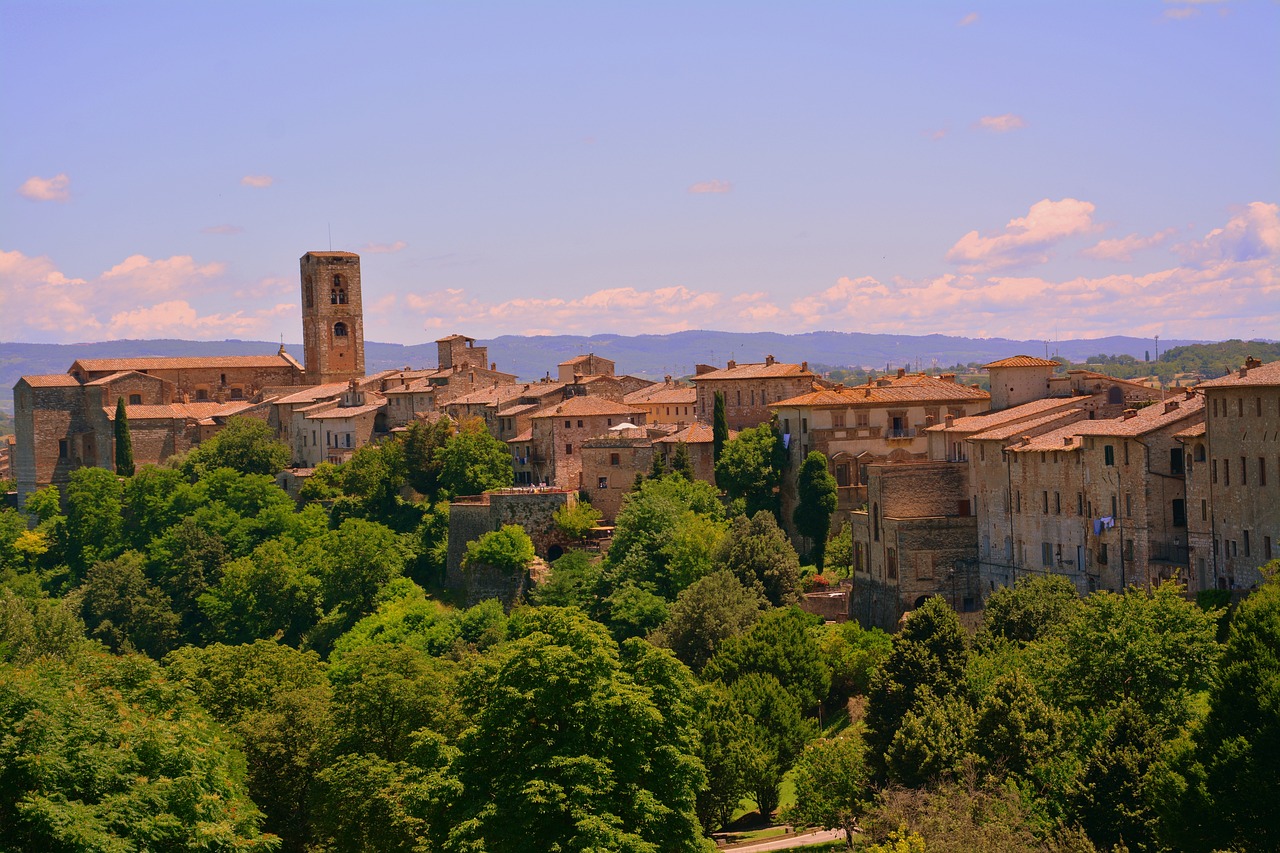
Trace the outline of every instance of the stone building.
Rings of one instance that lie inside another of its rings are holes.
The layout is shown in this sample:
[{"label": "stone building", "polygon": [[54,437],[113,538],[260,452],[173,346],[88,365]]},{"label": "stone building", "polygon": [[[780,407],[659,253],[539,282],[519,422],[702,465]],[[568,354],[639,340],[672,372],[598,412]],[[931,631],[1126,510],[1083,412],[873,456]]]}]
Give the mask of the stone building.
[{"label": "stone building", "polygon": [[645,475],[650,471],[655,450],[654,440],[644,427],[625,425],[613,428],[607,435],[587,439],[582,442],[581,459],[582,490],[589,495],[592,506],[601,512],[603,524],[613,524],[625,496],[631,491],[637,474]]},{"label": "stone building", "polygon": [[365,374],[361,280],[359,255],[347,252],[326,252],[312,251],[300,258],[304,349],[307,384],[323,384],[363,378]]},{"label": "stone building", "polygon": [[1184,458],[1187,475],[1187,521],[1195,578],[1201,588],[1248,589],[1261,582],[1259,567],[1280,556],[1280,361],[1263,364],[1252,357],[1238,370],[1225,377],[1204,382],[1196,388],[1204,393],[1206,418],[1202,424],[1189,428],[1177,436],[1186,450]]},{"label": "stone building", "polygon": [[564,489],[582,489],[582,445],[586,440],[608,434],[612,427],[624,424],[645,425],[645,410],[598,398],[579,396],[548,406],[530,417],[531,429],[507,441],[512,448],[517,483],[543,484]]},{"label": "stone building", "polygon": [[573,358],[557,364],[559,382],[568,383],[574,382],[575,377],[594,376],[615,376],[615,363],[609,359],[590,353]]},{"label": "stone building", "polygon": [[697,365],[692,380],[696,388],[696,419],[709,424],[713,422],[715,394],[724,394],[726,418],[730,428],[739,430],[758,426],[769,421],[773,410],[779,402],[811,392],[828,385],[809,369],[807,362],[796,365],[778,362],[770,354],[763,363],[740,363],[730,360],[722,370],[706,365]]},{"label": "stone building", "polygon": [[354,380],[350,380],[339,395],[293,409],[289,431],[295,464],[310,469],[323,462],[340,464],[348,460],[357,449],[386,436],[389,431],[386,416],[386,399],[372,391],[366,391]]},{"label": "stone building", "polygon": [[697,392],[694,386],[674,381],[668,375],[662,383],[654,384],[627,394],[623,399],[623,403],[646,410],[647,421],[652,424],[673,424],[682,429],[696,421],[697,399]]},{"label": "stone building", "polygon": [[860,386],[823,388],[780,401],[773,405],[790,453],[794,471],[812,450],[826,455],[839,489],[840,505],[846,509],[863,505],[866,500],[866,467],[875,464],[927,461],[929,443],[925,430],[947,417],[962,418],[988,409],[990,396],[979,388],[956,382],[954,374],[943,374],[940,379],[922,374],[909,374],[900,369],[895,376],[881,377]]}]

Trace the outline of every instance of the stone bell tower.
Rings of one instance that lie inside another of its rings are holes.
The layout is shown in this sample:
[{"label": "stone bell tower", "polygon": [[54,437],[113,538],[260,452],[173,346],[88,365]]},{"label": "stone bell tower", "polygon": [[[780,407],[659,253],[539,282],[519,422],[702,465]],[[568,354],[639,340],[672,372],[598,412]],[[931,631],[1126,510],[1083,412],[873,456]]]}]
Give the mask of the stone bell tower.
[{"label": "stone bell tower", "polygon": [[305,373],[308,384],[326,384],[364,378],[365,372],[360,263],[359,255],[348,252],[307,252],[300,260]]}]

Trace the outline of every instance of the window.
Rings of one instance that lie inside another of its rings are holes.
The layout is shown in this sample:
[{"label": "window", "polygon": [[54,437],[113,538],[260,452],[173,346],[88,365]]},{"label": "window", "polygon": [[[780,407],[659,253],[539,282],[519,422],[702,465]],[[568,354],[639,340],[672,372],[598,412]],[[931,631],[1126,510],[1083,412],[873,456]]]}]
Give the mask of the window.
[{"label": "window", "polygon": [[1049,514],[1049,499],[1047,491],[1042,491],[1042,508],[1043,514]]},{"label": "window", "polygon": [[345,446],[349,449],[352,445],[352,437],[350,433],[345,434]]},{"label": "window", "polygon": [[578,428],[582,428],[583,426],[583,421],[579,419],[576,423]]},{"label": "window", "polygon": [[333,330],[333,334],[335,338],[345,338],[348,334],[348,330],[345,323],[339,322],[334,325]]},{"label": "window", "polygon": [[235,400],[239,400],[243,399],[243,390],[239,387],[234,387],[230,389],[230,399]]},{"label": "window", "polygon": [[832,427],[837,429],[845,427],[845,412],[841,411],[834,411],[832,414]]},{"label": "window", "polygon": [[980,457],[980,461],[985,461],[985,444],[980,444],[979,447],[980,451],[979,455]]},{"label": "window", "polygon": [[196,401],[204,401],[208,399],[208,393],[207,389],[203,388],[196,388]]},{"label": "window", "polygon": [[568,429],[572,428],[572,423],[570,420],[566,420],[564,424],[564,428]]},{"label": "window", "polygon": [[887,550],[887,575],[889,579],[896,579],[898,576],[897,554],[895,549],[891,548]]},{"label": "window", "polygon": [[1124,542],[1123,560],[1134,561],[1134,539],[1126,539]]},{"label": "window", "polygon": [[1170,471],[1173,476],[1182,476],[1184,473],[1184,454],[1182,448],[1172,448],[1170,451]]},{"label": "window", "polygon": [[59,458],[65,459],[69,457],[69,443],[67,439],[59,439],[58,443],[59,447]]},{"label": "window", "polygon": [[1053,548],[1052,543],[1046,542],[1042,542],[1042,566],[1047,567],[1052,567],[1054,563],[1053,556]]},{"label": "window", "polygon": [[1207,499],[1201,499],[1201,509],[1202,521],[1208,521],[1207,504]]},{"label": "window", "polygon": [[1077,516],[1084,516],[1084,506],[1083,493],[1077,492]]},{"label": "window", "polygon": [[1270,536],[1264,536],[1264,558],[1268,561],[1273,559],[1272,541]]},{"label": "window", "polygon": [[1054,492],[1054,513],[1060,516],[1062,512],[1061,507],[1061,501],[1059,492]]},{"label": "window", "polygon": [[873,504],[873,537],[874,541],[880,541],[880,516],[877,502],[877,504]]},{"label": "window", "polygon": [[608,477],[598,477],[598,489],[608,489]]},{"label": "window", "polygon": [[1185,500],[1181,499],[1174,499],[1172,502],[1172,523],[1174,527],[1185,527],[1187,521],[1186,517]]},{"label": "window", "polygon": [[1021,513],[1022,511],[1021,493],[1018,489],[1015,494],[1015,513]]},{"label": "window", "polygon": [[141,405],[142,401],[142,396],[139,394],[130,394],[128,401],[129,405]]},{"label": "window", "polygon": [[1230,459],[1223,459],[1224,486],[1230,486]]},{"label": "window", "polygon": [[1206,455],[1205,446],[1202,444],[1197,444],[1195,452],[1195,461],[1202,462],[1206,460]]},{"label": "window", "polygon": [[1109,466],[1113,466],[1115,462],[1114,446],[1110,445],[1104,445],[1104,465]]},{"label": "window", "polygon": [[1123,444],[1123,448],[1124,452],[1123,456],[1124,460],[1124,465],[1130,465],[1130,451],[1129,442],[1126,440]]},{"label": "window", "polygon": [[1243,396],[1237,399],[1238,405],[1238,416],[1243,418],[1244,403]]},{"label": "window", "polygon": [[1131,494],[1126,492],[1125,497],[1125,513],[1126,517],[1132,517]]},{"label": "window", "polygon": [[1100,543],[1098,547],[1097,556],[1097,562],[1102,565],[1108,565],[1108,547],[1106,543]]},{"label": "window", "polygon": [[808,429],[807,424],[807,418],[801,418],[801,432],[806,434]]},{"label": "window", "polygon": [[1243,540],[1245,556],[1250,556],[1251,552],[1250,543],[1250,532],[1247,530],[1243,530]]},{"label": "window", "polygon": [[572,455],[573,451],[573,444],[569,443],[565,445],[565,455]]},{"label": "window", "polygon": [[869,412],[857,412],[855,415],[855,424],[857,428],[869,428]]},{"label": "window", "polygon": [[1258,471],[1259,475],[1258,480],[1258,485],[1264,488],[1267,484],[1267,472],[1266,457],[1258,457]]},{"label": "window", "polygon": [[620,454],[616,453],[610,453],[610,465],[615,466],[620,465]]},{"label": "window", "polygon": [[1211,482],[1216,485],[1218,481],[1218,459],[1213,459],[1211,465]]},{"label": "window", "polygon": [[1263,406],[1261,397],[1255,398],[1256,406],[1256,416],[1262,417],[1263,412]]},{"label": "window", "polygon": [[1118,514],[1118,504],[1117,506],[1118,499],[1116,495],[1112,493],[1111,498],[1111,510],[1110,514],[1112,518],[1116,517]]}]

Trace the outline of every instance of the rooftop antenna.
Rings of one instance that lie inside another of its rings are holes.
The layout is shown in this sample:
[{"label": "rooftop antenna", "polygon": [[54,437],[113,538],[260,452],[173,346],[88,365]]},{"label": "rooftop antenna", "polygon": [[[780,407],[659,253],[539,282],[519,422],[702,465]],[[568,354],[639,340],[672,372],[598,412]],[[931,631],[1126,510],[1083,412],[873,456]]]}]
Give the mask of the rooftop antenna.
[{"label": "rooftop antenna", "polygon": [[332,238],[331,223],[327,223],[328,231],[329,246],[329,250],[332,251]]}]

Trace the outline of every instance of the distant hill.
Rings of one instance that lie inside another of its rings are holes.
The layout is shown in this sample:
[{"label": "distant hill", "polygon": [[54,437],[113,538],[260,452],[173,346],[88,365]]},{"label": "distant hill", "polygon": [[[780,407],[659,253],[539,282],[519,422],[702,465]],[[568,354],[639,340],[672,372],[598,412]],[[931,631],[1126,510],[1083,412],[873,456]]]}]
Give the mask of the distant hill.
[{"label": "distant hill", "polygon": [[[522,379],[533,380],[556,371],[557,363],[590,351],[615,361],[620,372],[655,378],[691,374],[698,363],[722,365],[731,358],[741,362],[763,361],[767,354],[788,362],[806,361],[829,368],[854,367],[875,368],[949,366],[957,364],[984,363],[1014,354],[1045,355],[1044,340],[979,339],[936,335],[915,336],[845,332],[814,332],[799,334],[688,331],[665,335],[505,336],[483,341],[500,370],[517,373]],[[274,353],[280,344],[260,341],[121,340],[97,343],[70,344],[0,343],[0,388],[10,389],[22,375],[65,372],[75,359],[136,356],[237,355]],[[1119,336],[1103,338],[1052,342],[1047,351],[1076,363],[1101,353],[1132,356],[1140,361],[1154,353],[1154,342],[1148,339]],[[411,346],[366,342],[366,369],[371,372],[390,368],[436,366],[436,345],[432,342]],[[1161,340],[1161,350],[1205,342],[1188,340]],[[12,411],[12,395],[6,392],[0,396],[0,409]],[[301,361],[302,345],[290,342],[285,348]]]}]

